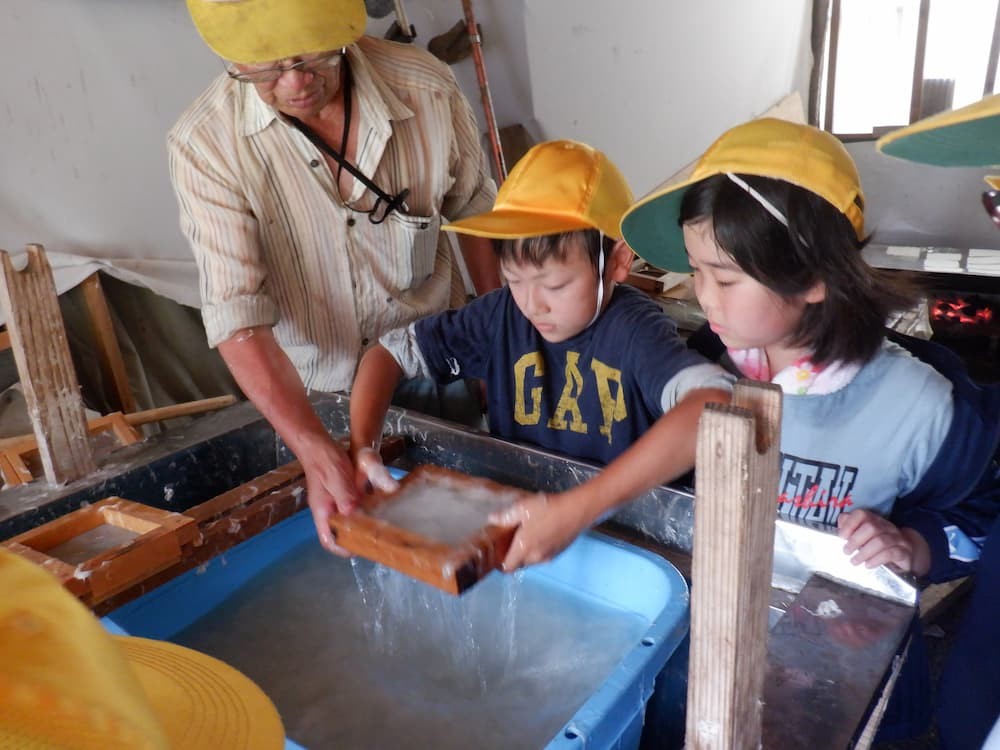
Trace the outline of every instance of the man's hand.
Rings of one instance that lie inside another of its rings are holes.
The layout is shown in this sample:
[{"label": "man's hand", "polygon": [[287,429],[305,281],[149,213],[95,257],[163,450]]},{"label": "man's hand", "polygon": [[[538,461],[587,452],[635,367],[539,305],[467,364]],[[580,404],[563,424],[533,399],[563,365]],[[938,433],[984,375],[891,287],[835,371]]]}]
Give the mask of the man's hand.
[{"label": "man's hand", "polygon": [[347,551],[335,543],[329,522],[332,513],[349,514],[358,503],[359,497],[354,481],[354,468],[347,454],[331,440],[325,444],[310,451],[308,456],[299,457],[305,470],[307,486],[307,499],[321,545],[332,553],[346,557],[350,555]]},{"label": "man's hand", "polygon": [[586,521],[572,504],[564,501],[565,495],[549,496],[539,493],[517,502],[505,510],[491,515],[489,519],[492,524],[507,528],[517,528],[509,550],[502,564],[504,572],[511,572],[520,568],[549,560],[565,549],[586,528]]},{"label": "man's hand", "polygon": [[870,568],[890,563],[902,571],[922,575],[928,571],[930,566],[929,548],[922,536],[912,529],[898,527],[886,519],[870,511],[864,510],[853,510],[840,515],[838,519],[838,535],[846,541],[844,552],[852,556],[851,562],[856,565],[863,564]]}]

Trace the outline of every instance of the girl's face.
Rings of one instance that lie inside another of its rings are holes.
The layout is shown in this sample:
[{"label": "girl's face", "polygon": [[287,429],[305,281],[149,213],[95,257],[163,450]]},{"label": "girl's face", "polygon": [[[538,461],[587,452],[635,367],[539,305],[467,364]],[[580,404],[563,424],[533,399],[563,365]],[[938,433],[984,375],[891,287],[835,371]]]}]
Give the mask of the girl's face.
[{"label": "girl's face", "polygon": [[712,225],[708,219],[684,224],[683,231],[689,261],[694,273],[695,292],[712,330],[732,349],[762,348],[766,351],[773,372],[777,372],[809,351],[792,345],[790,341],[808,303],[821,301],[822,285],[796,298],[785,299],[745,273],[737,264],[716,242]]}]

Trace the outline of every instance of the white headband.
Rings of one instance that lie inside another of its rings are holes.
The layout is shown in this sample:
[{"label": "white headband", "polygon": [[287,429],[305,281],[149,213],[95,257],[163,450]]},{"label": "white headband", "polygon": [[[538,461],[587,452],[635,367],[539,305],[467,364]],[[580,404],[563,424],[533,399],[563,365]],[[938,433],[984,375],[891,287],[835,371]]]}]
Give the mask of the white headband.
[{"label": "white headband", "polygon": [[[731,181],[742,189],[752,197],[772,216],[787,228],[790,226],[786,216],[759,192],[741,178],[727,171],[726,175]],[[798,238],[801,243],[808,247],[809,244],[802,235],[798,233]]]},{"label": "white headband", "polygon": [[760,193],[741,178],[727,171],[726,175],[730,180],[741,188],[757,201],[764,209],[787,228],[789,226],[787,218],[769,201]]},{"label": "white headband", "polygon": [[589,328],[597,319],[600,315],[604,297],[603,275],[605,270],[605,255],[603,247],[604,234],[603,231],[599,231],[599,251],[597,287],[597,306],[594,315],[585,328]]}]

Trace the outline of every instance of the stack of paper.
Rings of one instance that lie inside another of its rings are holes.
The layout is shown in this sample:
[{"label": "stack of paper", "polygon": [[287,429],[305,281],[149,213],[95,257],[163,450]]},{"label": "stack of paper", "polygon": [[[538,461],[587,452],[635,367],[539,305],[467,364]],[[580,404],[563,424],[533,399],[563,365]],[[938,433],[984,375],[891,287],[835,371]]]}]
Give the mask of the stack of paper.
[{"label": "stack of paper", "polygon": [[1000,250],[982,249],[969,249],[966,267],[969,273],[1000,276]]},{"label": "stack of paper", "polygon": [[963,270],[961,264],[963,256],[962,252],[948,252],[929,250],[926,255],[924,261],[924,269],[928,271],[949,272],[960,272]]}]

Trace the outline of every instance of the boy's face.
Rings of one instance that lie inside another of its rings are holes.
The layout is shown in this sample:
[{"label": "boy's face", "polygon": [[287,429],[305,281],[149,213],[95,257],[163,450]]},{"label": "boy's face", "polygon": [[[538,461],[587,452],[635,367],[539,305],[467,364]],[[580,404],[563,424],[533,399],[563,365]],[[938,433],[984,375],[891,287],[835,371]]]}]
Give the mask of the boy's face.
[{"label": "boy's face", "polygon": [[[597,273],[581,245],[569,247],[565,260],[547,259],[540,268],[529,262],[523,263],[508,259],[501,263],[501,269],[517,306],[547,342],[554,343],[563,342],[577,335],[587,327],[594,315],[597,303]],[[606,288],[605,300],[610,296]]]}]

